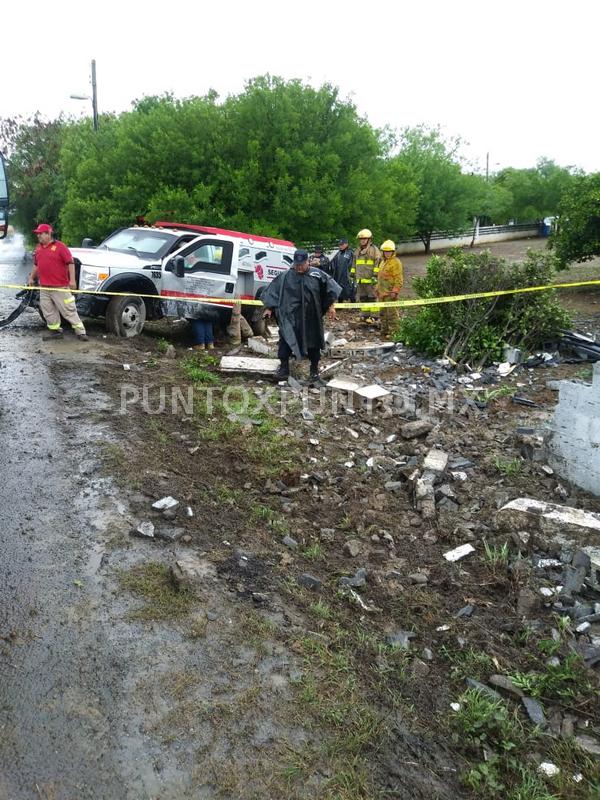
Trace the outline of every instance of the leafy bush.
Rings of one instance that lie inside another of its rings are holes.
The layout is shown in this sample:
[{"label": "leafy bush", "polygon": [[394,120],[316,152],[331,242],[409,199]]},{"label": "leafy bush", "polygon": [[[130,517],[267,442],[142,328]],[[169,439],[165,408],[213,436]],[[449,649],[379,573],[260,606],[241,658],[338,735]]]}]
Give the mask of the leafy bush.
[{"label": "leafy bush", "polygon": [[[560,329],[569,326],[569,316],[559,303],[555,290],[518,294],[426,306],[413,315],[402,318],[396,338],[419,351],[431,356],[447,355],[458,362],[484,363],[501,358],[503,346],[509,344],[529,350],[556,336]],[[492,256],[489,251],[476,254],[454,248],[446,255],[429,258],[426,276],[415,278],[414,283],[418,298],[429,298],[515,289],[550,284],[557,267],[557,260],[551,253],[528,251],[525,261],[514,263]]]}]

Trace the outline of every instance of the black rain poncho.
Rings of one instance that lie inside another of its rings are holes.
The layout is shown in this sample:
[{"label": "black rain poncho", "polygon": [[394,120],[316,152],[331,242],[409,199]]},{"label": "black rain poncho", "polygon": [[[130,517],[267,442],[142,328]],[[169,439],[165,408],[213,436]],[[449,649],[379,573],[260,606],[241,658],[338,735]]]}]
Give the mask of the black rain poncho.
[{"label": "black rain poncho", "polygon": [[279,275],[266,289],[260,298],[266,307],[273,310],[276,314],[281,338],[285,340],[297,361],[308,354],[308,348],[316,348],[323,349],[325,345],[324,338],[323,316],[340,295],[342,289],[333,279],[318,268],[310,268],[306,273],[299,273],[293,267]]}]

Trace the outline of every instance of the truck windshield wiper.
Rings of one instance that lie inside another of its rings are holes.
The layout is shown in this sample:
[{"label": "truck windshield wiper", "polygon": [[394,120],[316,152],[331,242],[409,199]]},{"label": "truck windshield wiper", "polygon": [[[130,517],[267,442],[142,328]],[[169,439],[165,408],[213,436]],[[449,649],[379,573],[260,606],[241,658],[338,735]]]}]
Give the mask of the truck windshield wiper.
[{"label": "truck windshield wiper", "polygon": [[137,249],[132,246],[128,246],[127,249],[132,250],[136,253],[135,254],[139,256],[139,251],[138,253]]}]

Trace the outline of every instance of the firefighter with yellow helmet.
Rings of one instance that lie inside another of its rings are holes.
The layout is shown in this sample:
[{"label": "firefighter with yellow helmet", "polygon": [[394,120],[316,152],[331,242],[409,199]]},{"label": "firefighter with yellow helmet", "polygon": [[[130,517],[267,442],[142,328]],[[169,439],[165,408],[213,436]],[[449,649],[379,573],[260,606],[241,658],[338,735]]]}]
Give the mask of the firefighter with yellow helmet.
[{"label": "firefighter with yellow helmet", "polygon": [[[381,301],[390,301],[397,300],[403,285],[403,265],[397,256],[395,242],[387,240],[380,246],[383,257],[378,274],[376,293],[377,299]],[[387,338],[395,333],[399,320],[399,311],[397,307],[389,307],[380,309],[381,331],[382,338]]]},{"label": "firefighter with yellow helmet", "polygon": [[[351,272],[351,278],[356,284],[356,301],[363,303],[370,300],[374,300],[381,257],[380,251],[373,243],[371,230],[365,228],[359,231],[357,237],[359,244],[354,256]],[[362,309],[367,315],[367,319],[373,320],[373,315],[377,310],[366,306]]]}]

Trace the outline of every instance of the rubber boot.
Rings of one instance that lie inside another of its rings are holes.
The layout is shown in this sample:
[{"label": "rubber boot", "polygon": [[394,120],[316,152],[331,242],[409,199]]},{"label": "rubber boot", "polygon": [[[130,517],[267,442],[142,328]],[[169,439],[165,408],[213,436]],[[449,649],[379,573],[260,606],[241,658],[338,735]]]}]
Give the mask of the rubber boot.
[{"label": "rubber boot", "polygon": [[272,377],[273,381],[276,382],[286,381],[289,377],[290,373],[289,368],[289,361],[281,361],[279,367]]}]

